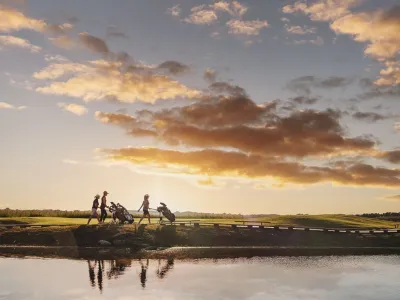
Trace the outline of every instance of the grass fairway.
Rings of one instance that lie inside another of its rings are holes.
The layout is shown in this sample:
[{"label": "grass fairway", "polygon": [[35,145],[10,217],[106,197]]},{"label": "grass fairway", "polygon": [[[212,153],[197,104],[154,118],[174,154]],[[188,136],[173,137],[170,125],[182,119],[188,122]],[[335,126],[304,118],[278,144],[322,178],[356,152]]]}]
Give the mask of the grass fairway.
[{"label": "grass fairway", "polygon": [[[278,216],[248,219],[243,220],[261,221],[268,222],[271,226],[276,225],[282,225],[308,227],[341,228],[393,228],[396,222],[387,221],[373,218],[360,217],[349,215],[285,215],[281,216]],[[80,225],[88,223],[86,218],[71,218],[49,217],[19,217],[17,218],[0,218],[0,223],[10,223],[45,224],[63,224]],[[222,223],[233,224],[244,219],[201,219],[199,223]],[[158,218],[152,218],[152,223],[158,223]],[[195,220],[193,219],[183,219],[181,218],[176,221],[182,221]],[[91,224],[97,224],[97,219],[92,219]],[[143,224],[147,224],[147,219],[143,220]],[[111,218],[107,218],[106,223],[110,222]],[[134,222],[138,222],[139,218],[136,217]]]}]

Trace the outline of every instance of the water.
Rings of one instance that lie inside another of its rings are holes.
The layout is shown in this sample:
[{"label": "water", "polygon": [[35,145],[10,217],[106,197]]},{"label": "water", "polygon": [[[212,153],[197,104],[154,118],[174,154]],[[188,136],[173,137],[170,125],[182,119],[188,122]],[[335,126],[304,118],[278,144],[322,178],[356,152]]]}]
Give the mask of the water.
[{"label": "water", "polygon": [[171,260],[133,260],[99,261],[43,259],[22,259],[0,258],[0,299],[55,299],[59,300],[68,299],[80,300],[103,299],[123,300],[130,299],[244,299],[252,300],[265,299],[279,300],[298,299],[330,299],[334,300],[349,299],[400,299],[400,256],[362,256],[355,257],[347,256],[345,257],[334,257],[290,258],[284,257],[253,259],[177,261]]}]

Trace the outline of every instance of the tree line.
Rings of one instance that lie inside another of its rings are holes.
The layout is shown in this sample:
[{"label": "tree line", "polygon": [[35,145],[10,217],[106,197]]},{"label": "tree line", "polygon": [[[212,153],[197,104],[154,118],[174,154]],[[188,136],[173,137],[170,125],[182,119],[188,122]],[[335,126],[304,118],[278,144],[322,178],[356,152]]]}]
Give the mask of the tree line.
[{"label": "tree line", "polygon": [[[23,210],[6,208],[4,209],[0,209],[0,217],[4,218],[23,217],[50,217],[73,218],[88,218],[91,212],[88,210],[71,210],[73,211],[63,210],[44,209],[40,210],[39,209],[31,210]],[[174,212],[177,218],[205,219],[232,219],[255,218],[266,217],[272,215],[261,214],[245,215],[241,214],[219,213],[211,213],[191,212]],[[135,211],[130,211],[134,217],[140,217],[142,213]],[[153,216],[158,216],[158,213],[154,211],[150,211]]]}]

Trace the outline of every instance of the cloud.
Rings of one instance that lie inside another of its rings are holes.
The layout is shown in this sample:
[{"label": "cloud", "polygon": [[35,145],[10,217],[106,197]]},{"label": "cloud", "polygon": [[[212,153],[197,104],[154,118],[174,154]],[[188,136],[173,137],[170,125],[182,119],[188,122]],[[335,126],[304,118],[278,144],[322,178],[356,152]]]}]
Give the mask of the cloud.
[{"label": "cloud", "polygon": [[217,11],[223,11],[228,12],[231,16],[236,17],[240,17],[244,15],[247,11],[248,7],[243,4],[238,2],[238,1],[229,2],[223,1],[219,1],[210,6]]},{"label": "cloud", "polygon": [[400,122],[396,122],[394,127],[395,127],[396,130],[400,131]]},{"label": "cloud", "polygon": [[30,18],[26,16],[22,13],[12,8],[0,4],[0,32],[7,32],[18,31],[23,29],[37,31],[41,32],[46,29],[47,24],[42,20]]},{"label": "cloud", "polygon": [[176,5],[171,8],[169,8],[167,9],[167,13],[175,17],[176,17],[180,16],[181,12],[181,10],[180,5]]},{"label": "cloud", "polygon": [[[358,42],[367,44],[364,53],[369,56],[383,63],[387,67],[380,72],[381,77],[376,80],[375,84],[387,86],[398,84],[400,83],[400,64],[397,59],[400,52],[400,36],[396,33],[400,31],[400,6],[397,5],[386,11],[380,9],[373,11],[352,13],[349,9],[359,5],[364,1],[360,0],[320,0],[312,3],[301,1],[297,1],[292,5],[288,5],[283,8],[283,12],[288,13],[294,13],[299,12],[308,15],[313,21],[326,21],[330,22],[330,27],[337,35],[341,34],[348,35]],[[306,39],[294,43],[307,43]]]},{"label": "cloud", "polygon": [[292,91],[297,93],[309,95],[312,88],[326,89],[341,88],[348,86],[354,82],[353,78],[349,78],[334,76],[324,79],[313,76],[303,76],[290,80],[286,86],[286,88]]},{"label": "cloud", "polygon": [[169,73],[173,75],[178,75],[183,74],[189,71],[190,67],[182,63],[175,61],[165,61],[158,66],[159,69],[163,69],[167,71]]},{"label": "cloud", "polygon": [[200,6],[199,6],[192,8],[192,14],[188,17],[184,19],[185,22],[190,23],[201,25],[209,25],[213,23],[218,20],[218,17],[215,11],[211,9],[203,9],[204,5]]},{"label": "cloud", "polygon": [[0,109],[5,109],[18,110],[22,110],[28,108],[25,106],[15,106],[11,104],[4,102],[0,102]]},{"label": "cloud", "polygon": [[264,28],[270,27],[267,21],[254,20],[252,21],[245,21],[234,19],[229,21],[225,24],[229,27],[229,32],[230,34],[239,35],[252,35],[254,36],[259,35],[260,31]]},{"label": "cloud", "polygon": [[78,37],[80,42],[88,49],[94,52],[104,54],[110,53],[107,45],[104,40],[103,40],[99,38],[88,34],[89,33],[83,32],[85,33],[80,33]]},{"label": "cloud", "polygon": [[246,95],[246,91],[242,88],[236,85],[233,85],[226,82],[213,82],[209,87],[210,90],[215,93],[220,94],[225,94],[241,96],[242,95]]},{"label": "cloud", "polygon": [[319,98],[313,97],[302,96],[299,96],[292,98],[289,100],[297,104],[304,105],[310,105],[314,104],[319,101]]},{"label": "cloud", "polygon": [[125,161],[137,166],[144,165],[154,167],[169,173],[208,176],[218,176],[231,178],[260,179],[273,179],[280,183],[289,183],[307,185],[321,183],[331,183],[350,186],[366,186],[399,188],[400,184],[400,169],[387,169],[359,163],[345,165],[338,167],[327,167],[309,166],[294,162],[286,162],[257,155],[249,155],[242,153],[217,150],[206,150],[185,152],[152,148],[123,148],[121,149],[102,149],[107,159],[118,161]]},{"label": "cloud", "polygon": [[300,35],[311,34],[316,33],[316,29],[315,27],[311,27],[303,26],[305,27],[297,26],[285,26],[285,28],[288,33]]},{"label": "cloud", "polygon": [[67,62],[68,60],[67,58],[61,55],[53,55],[45,54],[44,57],[45,57],[45,61],[50,62],[56,61],[59,62]]},{"label": "cloud", "polygon": [[372,112],[357,112],[353,114],[353,118],[357,119],[358,120],[370,122],[375,122],[383,120],[388,118],[390,117],[386,116],[376,113]]},{"label": "cloud", "polygon": [[300,40],[296,40],[293,42],[295,45],[308,44],[313,44],[319,46],[325,45],[324,44],[324,39],[323,41],[322,37],[318,36],[316,39]]},{"label": "cloud", "polygon": [[385,61],[386,69],[381,70],[380,73],[381,77],[375,82],[378,86],[390,86],[395,85],[400,86],[400,62],[387,61],[386,63]]},{"label": "cloud", "polygon": [[125,33],[120,30],[115,26],[108,26],[107,29],[107,37],[120,38],[127,39],[129,38]]},{"label": "cloud", "polygon": [[61,36],[57,37],[50,37],[49,39],[55,46],[66,49],[70,49],[76,45],[76,42],[71,38],[67,36]]},{"label": "cloud", "polygon": [[400,195],[389,195],[391,196],[387,196],[383,197],[384,200],[393,201],[400,201]]},{"label": "cloud", "polygon": [[58,103],[58,106],[61,108],[74,114],[80,116],[87,114],[87,110],[84,106],[77,104],[72,104],[74,103],[69,104],[63,103]]},{"label": "cloud", "polygon": [[55,35],[66,35],[72,28],[73,30],[74,25],[70,23],[65,23],[61,24],[47,24],[45,28],[43,29]]},{"label": "cloud", "polygon": [[65,63],[58,63],[52,64],[46,67],[38,72],[36,72],[32,75],[34,78],[43,80],[46,79],[56,79],[61,77],[67,74],[74,74],[78,73],[80,74],[84,73],[89,75],[91,73],[95,71],[94,67],[78,63],[71,63],[67,62]]},{"label": "cloud", "polygon": [[153,68],[140,64],[123,66],[121,62],[113,62],[102,60],[98,60],[83,64],[72,63],[58,64],[53,64],[34,74],[34,77],[40,79],[55,79],[68,74],[69,76],[65,81],[51,82],[49,85],[37,88],[36,91],[44,94],[63,95],[82,99],[87,102],[98,100],[112,100],[127,103],[132,103],[138,101],[153,103],[158,100],[162,100],[180,98],[192,98],[200,96],[200,92],[189,88],[165,75],[157,74]]},{"label": "cloud", "polygon": [[373,12],[368,12],[353,14],[349,14],[341,18],[336,20],[331,24],[331,28],[338,34],[346,34],[352,36],[355,41],[368,43],[364,53],[378,59],[393,59],[400,50],[400,38],[397,33],[400,29],[400,6],[396,6],[386,12],[381,10]]},{"label": "cloud", "polygon": [[28,40],[8,35],[7,36],[3,35],[0,35],[0,48],[1,50],[1,46],[10,47],[16,47],[26,49],[33,53],[41,52],[42,48],[31,44]]},{"label": "cloud", "polygon": [[118,124],[111,122],[103,122],[120,126],[126,130],[128,134],[134,135],[132,129],[146,129],[157,140],[172,146],[179,146],[209,148],[229,148],[248,153],[272,157],[305,157],[338,156],[350,153],[374,153],[375,142],[365,137],[347,138],[339,121],[341,116],[339,112],[331,110],[321,111],[312,110],[296,111],[287,116],[280,116],[276,114],[277,102],[270,102],[262,105],[256,104],[246,96],[242,94],[234,94],[229,96],[217,96],[203,99],[199,102],[191,105],[157,112],[143,111],[139,117],[134,118],[135,122],[130,119],[125,122],[127,116],[120,116]]},{"label": "cloud", "polygon": [[216,75],[217,75],[216,71],[209,68],[208,67],[205,71],[203,76],[206,81],[210,83],[214,83],[216,80]]},{"label": "cloud", "polygon": [[379,157],[386,160],[391,163],[396,164],[400,164],[400,150],[393,150],[389,151],[383,152],[378,155]]},{"label": "cloud", "polygon": [[349,9],[357,6],[361,4],[364,0],[319,0],[310,2],[301,1],[297,1],[292,5],[287,5],[283,7],[282,12],[289,14],[298,13],[302,13],[308,15],[311,20],[318,21],[330,21],[335,20],[350,13]]},{"label": "cloud", "polygon": [[70,164],[75,165],[79,164],[79,162],[75,160],[68,159],[64,159],[62,162],[66,164]]}]

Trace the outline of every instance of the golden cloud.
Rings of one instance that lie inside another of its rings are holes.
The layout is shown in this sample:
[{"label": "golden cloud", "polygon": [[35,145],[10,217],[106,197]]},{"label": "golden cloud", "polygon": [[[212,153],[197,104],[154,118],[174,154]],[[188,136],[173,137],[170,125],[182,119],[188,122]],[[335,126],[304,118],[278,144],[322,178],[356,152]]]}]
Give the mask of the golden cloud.
[{"label": "golden cloud", "polygon": [[305,184],[313,184],[330,182],[342,185],[355,186],[369,186],[399,188],[400,184],[400,169],[389,169],[358,163],[337,167],[331,167],[309,166],[294,162],[287,162],[256,155],[249,155],[242,153],[217,150],[206,150],[186,152],[153,148],[123,148],[121,149],[106,149],[102,150],[108,159],[118,161],[125,161],[135,165],[147,165],[165,170],[171,167],[176,175],[177,171],[181,174],[245,178],[252,179],[273,179],[282,183]]},{"label": "golden cloud", "polygon": [[31,44],[28,40],[8,35],[6,36],[0,36],[0,48],[1,46],[10,47],[14,47],[23,48],[28,50],[31,52],[36,53],[42,51],[41,47],[37,46]]},{"label": "golden cloud", "polygon": [[200,9],[200,7],[196,7],[192,8],[192,14],[188,17],[184,19],[185,22],[190,23],[202,25],[209,25],[213,23],[218,19],[217,15],[214,10],[208,9],[202,9],[203,5]]},{"label": "golden cloud", "polygon": [[[99,60],[83,64],[71,63],[53,64],[32,75],[38,79],[56,79],[64,75],[70,75],[70,77],[64,81],[53,82],[46,86],[37,88],[36,91],[45,94],[64,95],[77,98],[81,98],[86,102],[98,100],[105,100],[112,99],[120,102],[131,103],[138,101],[153,103],[158,100],[172,99],[177,98],[191,98],[199,96],[200,92],[189,88],[165,75],[161,75],[150,72],[151,68],[143,68],[140,66],[132,66],[123,70],[120,62],[112,62],[103,60]],[[149,72],[140,72],[144,69],[148,69]]]},{"label": "golden cloud", "polygon": [[312,20],[317,21],[330,21],[335,20],[350,13],[349,9],[357,6],[361,4],[364,0],[320,0],[312,2],[297,1],[292,5],[287,5],[282,8],[284,13],[291,14],[299,12],[308,15]]},{"label": "golden cloud", "polygon": [[0,102],[0,109],[7,109],[18,110],[22,110],[28,108],[25,106],[15,106],[6,102]]},{"label": "golden cloud", "polygon": [[42,20],[30,18],[26,16],[22,13],[12,8],[4,6],[5,5],[0,4],[0,32],[7,32],[18,31],[24,29],[38,31],[42,31],[46,29],[47,24]]},{"label": "golden cloud", "polygon": [[339,121],[341,113],[333,110],[321,111],[312,110],[296,111],[287,116],[279,116],[275,112],[278,103],[274,102],[258,105],[243,95],[234,95],[229,97],[221,96],[209,99],[203,99],[199,102],[192,105],[155,112],[145,111],[139,112],[137,117],[128,117],[124,115],[103,113],[99,116],[102,122],[117,125],[125,129],[128,134],[135,136],[135,130],[145,130],[149,135],[170,145],[180,145],[205,148],[233,148],[243,152],[272,157],[301,157],[330,155],[335,156],[351,153],[370,153],[374,152],[375,141],[365,137],[346,137]]},{"label": "golden cloud", "polygon": [[270,27],[267,21],[255,20],[250,21],[236,20],[231,20],[226,23],[226,24],[229,28],[229,33],[236,35],[255,35],[253,36],[259,35],[260,31],[264,28]]},{"label": "golden cloud", "polygon": [[77,104],[69,103],[71,104],[62,103],[58,103],[58,106],[61,108],[74,114],[80,116],[87,114],[88,111],[87,108],[81,105]]}]

